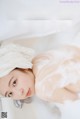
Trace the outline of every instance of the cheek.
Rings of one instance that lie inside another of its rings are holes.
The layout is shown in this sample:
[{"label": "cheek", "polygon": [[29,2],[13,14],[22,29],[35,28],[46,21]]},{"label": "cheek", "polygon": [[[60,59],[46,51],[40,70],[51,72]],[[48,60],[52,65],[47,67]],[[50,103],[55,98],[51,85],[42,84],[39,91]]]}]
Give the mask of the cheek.
[{"label": "cheek", "polygon": [[29,83],[27,79],[20,79],[20,85],[25,86],[27,87]]}]

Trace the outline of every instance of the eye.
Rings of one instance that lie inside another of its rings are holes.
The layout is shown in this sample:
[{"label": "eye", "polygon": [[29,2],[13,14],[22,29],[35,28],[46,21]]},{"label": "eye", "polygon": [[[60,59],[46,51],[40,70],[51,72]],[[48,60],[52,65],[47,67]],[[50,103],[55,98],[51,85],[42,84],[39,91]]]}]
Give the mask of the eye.
[{"label": "eye", "polygon": [[12,93],[11,91],[8,95],[8,97],[12,97]]},{"label": "eye", "polygon": [[14,80],[13,83],[14,88],[16,85],[17,80]]}]

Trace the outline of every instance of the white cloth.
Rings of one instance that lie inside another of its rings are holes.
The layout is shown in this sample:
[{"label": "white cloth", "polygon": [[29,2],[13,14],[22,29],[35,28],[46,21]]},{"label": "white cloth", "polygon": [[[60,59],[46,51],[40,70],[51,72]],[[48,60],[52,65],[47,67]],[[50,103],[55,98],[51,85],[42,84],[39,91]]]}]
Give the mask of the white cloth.
[{"label": "white cloth", "polygon": [[[77,47],[73,45],[65,45],[60,48],[58,48],[54,50],[49,50],[51,51],[44,52],[36,56],[34,61],[33,59],[34,64],[33,71],[35,75],[35,92],[36,94],[39,98],[49,102],[55,102],[56,99],[56,102],[71,100],[71,99],[67,93],[63,94],[63,92],[60,92],[63,88],[70,84],[74,86],[80,79],[80,47]],[[56,93],[57,92],[59,93]]]},{"label": "white cloth", "polygon": [[20,45],[13,44],[10,44],[6,45],[3,46],[3,44],[0,49],[0,77],[2,77],[6,75],[11,71],[16,68],[25,68],[23,69],[28,68],[32,68],[32,63],[31,62],[35,54],[35,51],[33,49],[24,47]]}]

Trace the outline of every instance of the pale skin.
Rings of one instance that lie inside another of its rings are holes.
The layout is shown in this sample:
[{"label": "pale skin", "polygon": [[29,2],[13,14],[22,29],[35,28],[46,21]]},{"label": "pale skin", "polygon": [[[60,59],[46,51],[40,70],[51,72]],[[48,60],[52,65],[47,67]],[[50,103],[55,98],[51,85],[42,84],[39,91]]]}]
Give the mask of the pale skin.
[{"label": "pale skin", "polygon": [[[6,95],[6,97],[11,97],[13,99],[25,99],[29,97],[32,97],[35,93],[35,76],[33,72],[31,72],[33,71],[29,69],[23,70],[15,69],[12,71],[7,75],[1,78],[0,79],[0,93],[5,96],[5,93]],[[54,95],[51,100],[52,101],[53,101],[57,102],[62,103],[66,100],[74,100],[78,99],[78,97],[77,93],[80,92],[80,81],[79,81],[75,84],[70,84],[65,87],[58,89],[56,89],[54,94],[52,95]],[[26,95],[29,89],[31,90],[31,94],[28,96]],[[11,80],[10,84],[9,86],[9,82]],[[54,96],[54,100],[53,98]],[[6,93],[7,92],[7,95]]]},{"label": "pale skin", "polygon": [[[33,96],[35,91],[34,86],[34,76],[31,70],[28,69],[24,70],[23,70],[16,69],[12,71],[7,75],[1,78],[0,79],[0,93],[5,96],[6,94],[6,97],[11,97],[13,99],[27,99],[25,98]],[[29,89],[31,90],[31,95],[29,96],[26,95]],[[11,80],[10,84],[9,86],[9,82]],[[7,91],[7,95],[6,93]]]}]

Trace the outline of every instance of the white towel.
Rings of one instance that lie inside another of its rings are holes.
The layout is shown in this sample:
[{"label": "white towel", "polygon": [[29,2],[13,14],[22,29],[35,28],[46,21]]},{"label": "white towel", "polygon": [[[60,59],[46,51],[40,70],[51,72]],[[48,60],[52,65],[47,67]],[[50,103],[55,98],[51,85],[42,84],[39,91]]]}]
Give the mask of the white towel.
[{"label": "white towel", "polygon": [[2,45],[0,49],[0,77],[2,77],[6,75],[11,71],[16,68],[24,68],[24,69],[28,68],[32,68],[32,63],[31,62],[33,58],[35,55],[35,51],[33,49],[24,47],[20,45],[12,44],[13,43],[6,45]]}]

